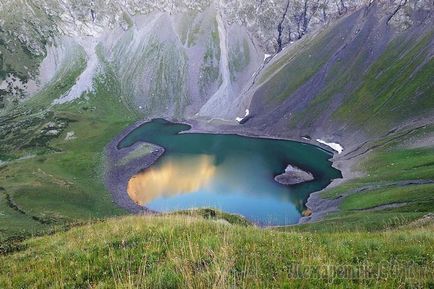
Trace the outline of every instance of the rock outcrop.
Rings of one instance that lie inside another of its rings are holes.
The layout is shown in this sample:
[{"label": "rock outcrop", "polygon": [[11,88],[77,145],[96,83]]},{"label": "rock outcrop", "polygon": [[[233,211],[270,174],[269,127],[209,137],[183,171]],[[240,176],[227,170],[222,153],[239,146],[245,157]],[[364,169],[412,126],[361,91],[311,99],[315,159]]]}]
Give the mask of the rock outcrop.
[{"label": "rock outcrop", "polygon": [[288,165],[284,173],[279,175],[274,178],[276,182],[277,182],[284,185],[293,185],[302,183],[314,180],[314,176],[312,174],[294,166]]}]

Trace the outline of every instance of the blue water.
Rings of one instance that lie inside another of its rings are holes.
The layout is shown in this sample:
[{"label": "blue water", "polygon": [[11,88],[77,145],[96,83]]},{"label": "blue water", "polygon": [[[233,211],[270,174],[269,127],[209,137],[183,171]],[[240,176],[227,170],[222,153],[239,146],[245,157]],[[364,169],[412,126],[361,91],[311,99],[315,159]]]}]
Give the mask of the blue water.
[{"label": "blue water", "polygon": [[[334,179],[341,177],[340,172],[331,166],[331,153],[315,146],[291,141],[246,137],[234,135],[186,133],[180,133],[191,129],[188,125],[172,123],[161,119],[156,119],[137,128],[128,135],[117,146],[123,148],[130,146],[139,141],[160,145],[166,149],[165,153],[154,165],[135,176],[130,182],[129,193],[134,201],[153,210],[165,212],[191,208],[210,207],[233,213],[240,214],[261,225],[284,225],[298,222],[309,194],[324,188]],[[274,181],[274,177],[282,173],[289,163],[312,173],[316,177],[314,181],[292,186],[282,185]]]}]

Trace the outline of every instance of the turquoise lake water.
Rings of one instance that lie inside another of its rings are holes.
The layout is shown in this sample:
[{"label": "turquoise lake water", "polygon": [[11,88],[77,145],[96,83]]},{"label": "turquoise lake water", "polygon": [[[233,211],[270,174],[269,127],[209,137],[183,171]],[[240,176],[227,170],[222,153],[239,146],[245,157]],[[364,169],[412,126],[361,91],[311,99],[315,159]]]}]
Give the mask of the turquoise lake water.
[{"label": "turquoise lake water", "polygon": [[[191,208],[210,207],[233,213],[239,214],[260,225],[284,225],[297,223],[305,207],[304,206],[310,193],[323,189],[334,179],[341,176],[340,172],[332,167],[329,160],[333,154],[315,146],[291,141],[218,134],[180,133],[190,130],[189,125],[172,123],[161,119],[157,119],[136,128],[119,143],[118,148],[128,147],[139,141],[143,141],[165,147],[165,153],[154,165],[132,177],[128,186],[129,195],[137,203],[156,211],[165,212]],[[314,181],[293,186],[285,186],[274,181],[275,176],[283,173],[289,163],[312,173],[316,177]]]}]

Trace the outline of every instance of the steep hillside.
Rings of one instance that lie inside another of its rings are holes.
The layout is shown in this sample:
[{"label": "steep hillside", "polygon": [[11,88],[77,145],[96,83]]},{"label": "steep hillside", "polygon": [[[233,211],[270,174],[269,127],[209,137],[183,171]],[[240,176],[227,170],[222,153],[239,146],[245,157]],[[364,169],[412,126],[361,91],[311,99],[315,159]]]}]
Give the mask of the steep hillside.
[{"label": "steep hillside", "polygon": [[286,52],[276,56],[257,78],[250,108],[255,117],[250,121],[249,126],[271,131],[273,134],[290,135],[304,134],[320,138],[327,136],[341,142],[347,147],[352,147],[362,140],[384,135],[391,130],[413,121],[425,119],[430,123],[434,105],[433,76],[434,32],[429,10],[417,11],[411,17],[413,25],[402,31],[391,25],[389,19],[380,4],[374,3],[368,7],[358,10],[322,31],[287,48]]},{"label": "steep hillside", "polygon": [[[414,95],[416,88],[419,95],[430,95],[430,86],[420,87],[419,83],[429,83],[432,49],[431,13],[432,3],[421,1],[414,3],[371,1],[294,1],[269,4],[239,1],[187,1],[174,6],[169,0],[157,4],[128,2],[122,4],[115,1],[108,5],[95,1],[84,3],[60,3],[53,1],[7,1],[2,4],[1,39],[1,107],[10,108],[21,99],[37,94],[57,79],[76,61],[86,61],[75,84],[56,98],[52,103],[59,104],[71,101],[94,89],[93,80],[97,75],[112,72],[120,87],[121,98],[126,105],[148,118],[162,116],[180,119],[221,119],[232,122],[248,108],[258,116],[251,126],[275,134],[288,135],[287,128],[302,130],[307,135],[313,128],[338,135],[346,128],[352,132],[366,119],[374,120],[363,108],[377,113],[392,92],[382,94],[381,98],[376,96],[396,81],[406,89],[394,88],[404,96],[394,97],[397,105],[404,103],[406,95]],[[379,79],[375,79],[385,63],[403,53],[407,54]],[[429,108],[432,104],[422,98],[416,105]],[[400,111],[395,110],[386,120],[390,123]],[[16,22],[17,16],[28,20],[22,25]],[[407,107],[406,117],[411,117],[413,109]],[[356,108],[360,116],[352,116],[351,110]],[[402,72],[399,67],[407,66],[410,61],[412,65]],[[402,82],[403,77],[412,82],[410,86]],[[268,65],[269,56],[276,55],[273,59]],[[384,123],[383,131],[391,126]],[[363,130],[369,130],[374,125],[369,125]],[[349,116],[356,118],[348,123]],[[270,122],[276,128],[270,129]]]}]

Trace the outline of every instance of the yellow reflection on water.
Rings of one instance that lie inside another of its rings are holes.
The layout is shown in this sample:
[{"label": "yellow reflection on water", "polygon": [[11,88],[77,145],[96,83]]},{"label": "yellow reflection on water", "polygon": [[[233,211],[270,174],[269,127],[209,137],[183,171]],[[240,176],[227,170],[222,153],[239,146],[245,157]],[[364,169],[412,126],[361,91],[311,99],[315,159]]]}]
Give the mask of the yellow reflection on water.
[{"label": "yellow reflection on water", "polygon": [[205,187],[209,183],[216,172],[216,168],[213,157],[208,155],[193,156],[166,160],[160,167],[152,167],[134,176],[129,180],[127,190],[130,197],[133,201],[140,205],[144,205],[156,198],[163,196],[171,196],[193,192]]}]

